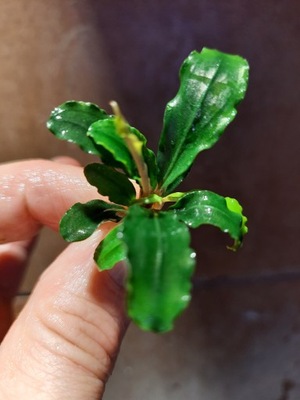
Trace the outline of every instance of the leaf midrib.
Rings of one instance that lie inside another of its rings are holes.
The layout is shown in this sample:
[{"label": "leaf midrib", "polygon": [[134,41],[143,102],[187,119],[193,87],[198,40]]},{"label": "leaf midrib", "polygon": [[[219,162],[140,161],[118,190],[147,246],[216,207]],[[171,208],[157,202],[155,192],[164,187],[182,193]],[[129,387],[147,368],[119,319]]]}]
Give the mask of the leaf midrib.
[{"label": "leaf midrib", "polygon": [[[165,174],[164,173],[163,181],[167,181],[168,178],[173,169],[175,164],[176,164],[179,157],[179,154],[185,141],[185,139],[187,135],[185,135],[178,146],[176,146],[174,158],[173,156],[171,162],[169,165]],[[213,75],[204,93],[204,95],[201,102],[199,106],[200,111],[202,107],[204,102],[207,97],[209,90],[211,86],[215,81],[221,66],[223,62],[223,60],[221,59],[214,74]],[[195,118],[193,118],[186,132],[190,132],[192,128]],[[162,187],[164,186],[162,182]],[[171,182],[168,186],[172,183],[173,182]],[[207,125],[206,123],[205,126]]]}]

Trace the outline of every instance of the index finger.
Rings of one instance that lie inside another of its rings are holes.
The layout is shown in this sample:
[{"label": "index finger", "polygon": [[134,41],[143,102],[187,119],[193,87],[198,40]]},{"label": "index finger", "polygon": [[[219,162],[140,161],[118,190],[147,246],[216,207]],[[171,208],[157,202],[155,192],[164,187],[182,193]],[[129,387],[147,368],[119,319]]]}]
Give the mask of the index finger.
[{"label": "index finger", "polygon": [[53,161],[37,159],[4,164],[0,166],[0,243],[5,243],[20,240],[24,240],[35,236],[41,225],[45,225],[53,229],[57,229],[60,220],[65,211],[76,202],[85,202],[100,197],[96,189],[88,184],[84,176],[82,167],[57,163]]}]

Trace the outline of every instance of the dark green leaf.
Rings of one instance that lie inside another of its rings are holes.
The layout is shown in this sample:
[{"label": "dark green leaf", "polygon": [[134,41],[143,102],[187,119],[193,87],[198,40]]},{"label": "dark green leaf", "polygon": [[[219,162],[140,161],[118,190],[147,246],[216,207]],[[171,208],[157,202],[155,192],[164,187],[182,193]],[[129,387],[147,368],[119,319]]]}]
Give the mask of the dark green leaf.
[{"label": "dark green leaf", "polygon": [[164,118],[164,125],[159,145],[158,157],[159,181],[164,191],[168,193],[174,189],[182,180],[189,170],[198,153],[213,146],[223,132],[227,125],[232,121],[236,114],[235,106],[244,98],[248,80],[248,66],[247,61],[240,57],[226,54],[217,51],[204,48],[200,54],[194,50],[183,63],[180,74],[181,82],[180,88],[175,98],[168,103]]},{"label": "dark green leaf", "polygon": [[[101,150],[102,156],[102,160],[105,164],[115,168],[121,168],[130,178],[139,182],[140,178],[135,163],[129,150],[123,138],[118,133],[116,129],[115,118],[113,117],[112,119],[100,120],[91,125],[88,131],[88,136],[91,137]],[[157,182],[157,172],[156,159],[154,153],[146,147],[146,138],[136,129],[129,126],[130,132],[134,134],[143,144],[142,151],[145,163],[148,167],[148,173],[152,187],[155,187]]]},{"label": "dark green leaf", "polygon": [[65,214],[61,220],[60,225],[60,232],[62,236],[66,241],[71,242],[84,240],[92,234],[96,230],[100,223],[107,221],[119,221],[121,217],[118,217],[117,212],[124,211],[124,208],[116,205],[107,203],[101,200],[93,200],[85,204],[79,203],[74,204]]},{"label": "dark green leaf", "polygon": [[191,279],[195,263],[195,255],[189,246],[190,238],[188,228],[177,219],[175,215],[167,212],[154,213],[137,205],[130,207],[128,215],[124,218],[124,241],[127,247],[127,256],[130,266],[127,285],[128,297],[128,314],[142,329],[160,332],[168,331],[172,328],[174,319],[187,305],[190,299]]},{"label": "dark green leaf", "polygon": [[135,199],[136,195],[135,189],[133,185],[125,175],[105,165],[97,163],[86,165],[84,171],[85,175],[89,183],[97,188],[99,193],[104,196],[108,196],[110,200],[115,203],[124,205],[128,205]]},{"label": "dark green leaf", "polygon": [[100,244],[97,248],[94,255],[94,259],[98,266],[100,270],[107,270],[113,268],[115,264],[122,260],[126,259],[126,253],[124,243],[122,239],[123,236],[122,231],[122,225],[118,225],[112,229]]},{"label": "dark green leaf", "polygon": [[157,177],[158,173],[157,168],[157,162],[156,157],[153,151],[144,145],[142,151],[144,160],[147,166],[149,179],[150,179],[150,183],[152,188],[155,189],[157,185]]},{"label": "dark green leaf", "polygon": [[[224,232],[229,234],[235,240],[234,248],[238,247],[241,243],[244,235],[247,231],[245,225],[246,219],[242,214],[242,209],[238,202],[234,199],[225,198],[215,193],[204,190],[190,192],[183,196],[179,201],[168,209],[172,210],[178,218],[189,226],[195,228],[201,225],[206,224],[216,226]],[[235,205],[230,206],[233,201]],[[240,207],[238,212],[237,204]]]},{"label": "dark green leaf", "polygon": [[88,102],[76,101],[68,101],[57,107],[53,110],[47,124],[48,129],[56,136],[60,139],[68,141],[76,144],[83,150],[88,153],[100,155],[99,150],[92,139],[86,135],[90,125],[96,121],[99,120],[110,118],[105,111],[101,109],[96,105]]}]

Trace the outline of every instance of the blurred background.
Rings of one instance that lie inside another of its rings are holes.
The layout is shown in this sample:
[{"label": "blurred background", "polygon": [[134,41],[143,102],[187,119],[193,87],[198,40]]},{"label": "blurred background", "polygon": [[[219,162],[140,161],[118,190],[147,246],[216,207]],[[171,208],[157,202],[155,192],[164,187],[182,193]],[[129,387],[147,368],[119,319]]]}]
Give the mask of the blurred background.
[{"label": "blurred background", "polygon": [[[300,232],[300,187],[298,180],[300,169],[299,108],[300,100],[300,26],[299,21],[300,5],[299,1],[255,0],[151,0],[112,1],[82,0],[12,0],[0,3],[0,122],[0,161],[5,162],[17,159],[54,156],[68,154],[85,163],[90,161],[71,145],[57,140],[46,130],[45,123],[53,107],[69,99],[92,101],[109,110],[108,101],[117,99],[128,120],[149,138],[149,146],[156,150],[165,105],[177,92],[179,66],[191,51],[205,46],[240,55],[248,59],[251,68],[249,89],[236,118],[213,149],[200,155],[183,189],[204,188],[239,199],[249,220],[249,233],[241,250],[237,254],[227,251],[228,238],[217,230],[206,227],[193,232],[193,247],[197,250],[198,262],[191,305],[179,319],[173,332],[163,335],[146,334],[131,326],[123,344],[116,368],[108,385],[104,400],[160,400],[188,398],[192,400],[298,400],[300,395],[300,250],[297,244]],[[21,288],[22,293],[30,291],[38,276],[65,245],[56,233],[44,230]]]}]

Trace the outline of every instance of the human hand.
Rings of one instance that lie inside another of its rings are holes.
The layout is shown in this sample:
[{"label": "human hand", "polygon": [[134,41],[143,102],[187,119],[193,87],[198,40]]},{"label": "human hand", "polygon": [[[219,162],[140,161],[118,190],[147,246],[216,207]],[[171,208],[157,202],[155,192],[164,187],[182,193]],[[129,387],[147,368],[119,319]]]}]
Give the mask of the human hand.
[{"label": "human hand", "polygon": [[[121,282],[123,269],[99,272],[93,263],[93,253],[97,245],[109,230],[108,224],[85,241],[71,244],[58,257],[41,276],[30,298],[17,319],[10,328],[0,347],[0,398],[8,400],[59,399],[99,400],[104,392],[105,384],[112,370],[117,353],[128,323],[124,310],[124,294]],[[22,161],[0,166],[0,242],[5,244],[0,245],[0,327],[2,335],[11,321],[9,305],[12,298],[16,293],[32,243],[41,226],[45,225],[57,230],[59,221],[66,210],[77,201],[84,202],[98,197],[97,191],[87,183],[81,168],[69,159],[61,159],[57,162],[42,160]]]}]

